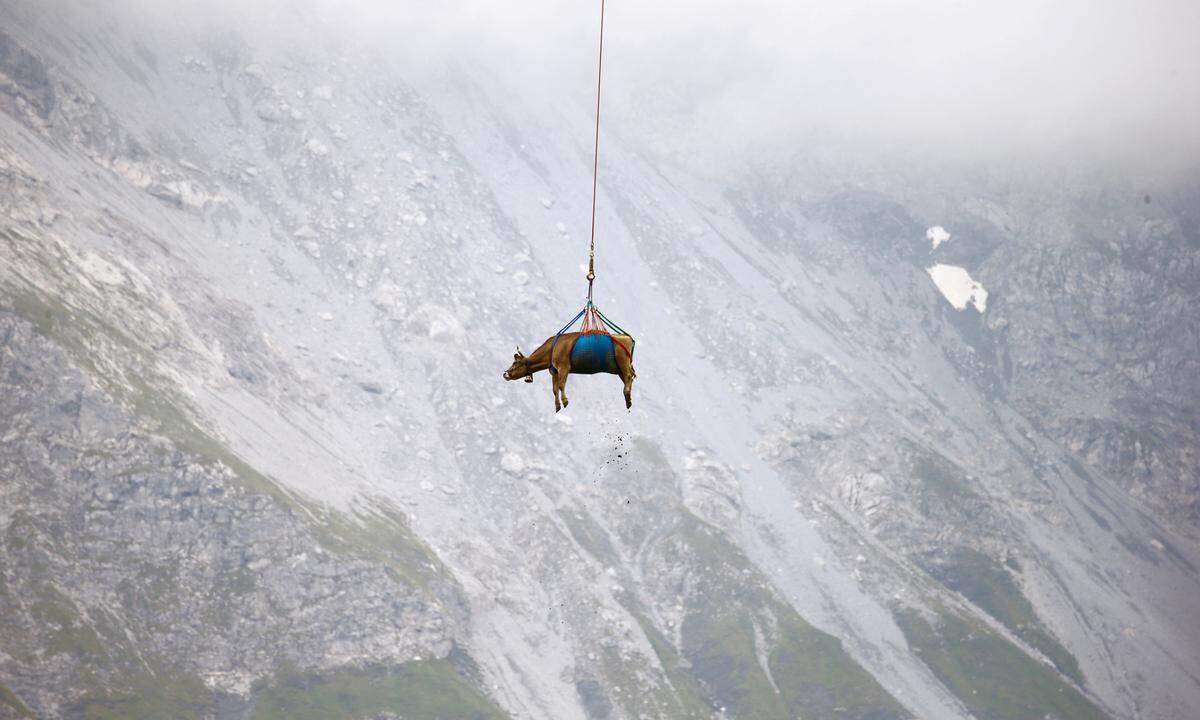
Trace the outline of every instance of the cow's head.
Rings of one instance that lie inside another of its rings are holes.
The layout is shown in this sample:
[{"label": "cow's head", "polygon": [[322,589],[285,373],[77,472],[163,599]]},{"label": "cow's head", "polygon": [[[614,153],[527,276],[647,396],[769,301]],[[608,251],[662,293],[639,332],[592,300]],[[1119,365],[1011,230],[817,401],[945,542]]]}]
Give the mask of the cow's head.
[{"label": "cow's head", "polygon": [[526,382],[533,382],[532,375],[529,370],[529,364],[528,360],[521,352],[518,346],[513,357],[513,363],[503,374],[504,379],[509,380],[515,380],[524,378]]}]

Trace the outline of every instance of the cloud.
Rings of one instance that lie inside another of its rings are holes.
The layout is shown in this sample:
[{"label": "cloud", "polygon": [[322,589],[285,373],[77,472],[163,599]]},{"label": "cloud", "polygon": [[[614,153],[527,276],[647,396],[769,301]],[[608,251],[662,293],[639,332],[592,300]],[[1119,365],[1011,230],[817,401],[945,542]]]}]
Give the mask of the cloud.
[{"label": "cloud", "polygon": [[[866,160],[916,157],[957,164],[1050,160],[1070,164],[1196,168],[1200,155],[1200,7],[1194,0],[885,0],[830,0],[820,3],[755,0],[608,0],[604,110],[615,128],[653,152],[713,165],[747,158],[788,158],[810,152],[844,152]],[[320,23],[329,33],[391,53],[411,72],[430,72],[453,62],[487,69],[497,83],[554,93],[588,111],[594,79],[598,2],[545,0],[499,3],[476,0],[411,1],[355,0],[193,0],[195,8],[213,18],[256,27],[275,42],[311,42],[305,34],[288,37],[291,20]],[[178,4],[140,1],[144,11],[178,13]]]},{"label": "cloud", "polygon": [[964,162],[991,162],[1018,157],[1092,163],[1185,159],[1195,165],[1200,140],[1200,16],[1200,4],[1189,2],[1126,2],[1122,0],[990,3],[925,1],[797,3],[727,3],[708,0],[675,14],[654,3],[614,13],[614,26],[624,20],[639,28],[639,37],[615,42],[610,82],[632,107],[660,115],[644,119],[677,127],[687,145],[774,154],[822,142],[876,156],[922,155]]}]

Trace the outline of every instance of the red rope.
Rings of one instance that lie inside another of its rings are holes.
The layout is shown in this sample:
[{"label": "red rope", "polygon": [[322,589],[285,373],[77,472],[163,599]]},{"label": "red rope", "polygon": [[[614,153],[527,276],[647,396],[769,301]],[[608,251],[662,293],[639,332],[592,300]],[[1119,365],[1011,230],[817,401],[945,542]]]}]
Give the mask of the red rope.
[{"label": "red rope", "polygon": [[597,311],[594,307],[589,305],[585,308],[580,329],[580,335],[603,334],[608,335],[614,344],[618,347],[631,359],[632,348],[628,347],[607,329],[599,316]]},{"label": "red rope", "polygon": [[594,260],[598,174],[598,152],[600,132],[600,120],[602,76],[605,0],[601,0],[600,28],[596,102],[593,176],[590,247],[589,246],[588,295],[589,302],[592,297],[592,287],[595,277]]},{"label": "red rope", "polygon": [[598,179],[598,167],[603,59],[605,0],[601,0],[600,25],[597,78],[594,147],[591,222],[588,271],[587,275],[588,285],[588,301],[582,313],[581,335],[596,334],[604,334],[631,359],[632,345],[628,346],[616,338],[608,329],[592,303],[595,274],[594,268]]}]

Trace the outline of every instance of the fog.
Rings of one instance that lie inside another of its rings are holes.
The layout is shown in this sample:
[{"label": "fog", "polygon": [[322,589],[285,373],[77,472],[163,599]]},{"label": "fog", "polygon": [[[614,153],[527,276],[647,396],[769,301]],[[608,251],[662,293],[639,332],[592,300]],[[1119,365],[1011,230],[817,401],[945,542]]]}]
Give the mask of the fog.
[{"label": "fog", "polygon": [[[607,11],[604,109],[611,126],[645,148],[671,158],[717,168],[749,158],[788,158],[808,152],[833,150],[866,161],[915,158],[952,165],[1029,162],[1171,170],[1196,168],[1200,154],[1200,5],[1191,0],[1018,0],[989,3],[942,0],[845,1],[820,3],[714,0],[635,2],[609,1]],[[394,55],[410,73],[433,72],[451,62],[489,68],[494,81],[517,92],[549,92],[589,112],[594,84],[599,3],[563,0],[408,2],[310,0],[306,3],[192,1],[217,25],[232,23],[264,32],[264,40],[302,45],[312,38],[288,36],[287,17],[319,18],[332,35]],[[130,8],[178,17],[179,4],[143,2]]]}]

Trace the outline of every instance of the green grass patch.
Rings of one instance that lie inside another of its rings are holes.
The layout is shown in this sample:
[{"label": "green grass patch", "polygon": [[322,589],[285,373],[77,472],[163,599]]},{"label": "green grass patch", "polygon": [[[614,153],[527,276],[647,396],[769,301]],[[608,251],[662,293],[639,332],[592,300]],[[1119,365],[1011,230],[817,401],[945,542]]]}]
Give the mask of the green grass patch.
[{"label": "green grass patch", "polygon": [[[409,662],[402,665],[346,668],[326,673],[307,673],[284,669],[268,681],[260,681],[253,690],[248,703],[250,720],[357,720],[391,712],[407,720],[505,720],[507,716],[445,660]],[[131,718],[170,718],[174,720],[201,720],[219,715],[220,697],[194,675],[171,675],[161,672],[155,676],[141,675],[124,684],[120,689],[109,689],[86,696],[66,709],[65,715],[90,720],[127,720]]]},{"label": "green grass patch", "polygon": [[633,613],[650,643],[661,665],[664,669],[674,692],[670,700],[670,717],[682,720],[707,719],[711,716],[711,703],[705,700],[703,690],[689,671],[690,663],[686,666],[684,660],[665,636],[660,633],[641,613]]},{"label": "green grass patch", "polygon": [[36,717],[32,710],[21,701],[12,690],[0,682],[0,706],[6,706],[14,713],[16,717],[25,718],[32,718]]},{"label": "green grass patch", "polygon": [[906,469],[910,476],[919,482],[924,496],[921,503],[921,510],[927,513],[936,509],[934,503],[960,511],[966,504],[979,500],[979,495],[968,485],[963,469],[942,455],[907,440],[901,440],[900,445],[903,451]]},{"label": "green grass patch", "polygon": [[939,564],[927,563],[924,568],[945,586],[961,594],[1001,623],[1024,641],[1044,654],[1059,671],[1081,684],[1083,679],[1077,660],[1045,627],[1038,618],[1033,607],[1004,565],[971,548],[960,547],[954,550],[946,562]]},{"label": "green grass patch", "polygon": [[908,713],[860,666],[846,653],[839,639],[809,626],[797,616],[785,617],[777,643],[770,655],[769,668],[781,691],[791,717],[818,718],[860,718],[864,720],[884,720],[909,717]]},{"label": "green grass patch", "polygon": [[559,516],[563,521],[574,540],[598,561],[610,566],[616,566],[620,565],[620,559],[607,534],[584,509],[564,509],[559,511]]},{"label": "green grass patch", "polygon": [[791,720],[796,717],[823,719],[893,720],[911,715],[847,653],[838,639],[808,624],[792,607],[779,600],[747,558],[723,534],[686,512],[679,531],[694,554],[692,576],[702,579],[681,627],[683,652],[709,703],[726,707],[733,717],[761,720]]},{"label": "green grass patch", "polygon": [[731,710],[734,717],[755,718],[770,720],[789,718],[785,701],[775,689],[757,659],[753,624],[748,613],[733,611],[716,612],[706,611],[689,614],[682,626],[684,652],[692,666],[691,672],[703,684],[711,703]]},{"label": "green grass patch", "polygon": [[978,621],[965,619],[944,609],[939,609],[936,627],[914,610],[896,610],[894,615],[910,646],[948,689],[966,705],[973,715],[981,720],[1026,720],[1030,718],[1054,717],[1063,720],[1094,720],[1108,717],[1094,703],[1068,683],[1053,669],[1025,653],[1018,647]]},{"label": "green grass patch", "polygon": [[46,586],[37,599],[33,601],[29,607],[31,618],[36,621],[39,627],[46,629],[50,633],[42,652],[49,656],[65,654],[90,663],[103,662],[107,656],[104,644],[93,628],[87,624],[72,602],[52,587]]},{"label": "green grass patch", "polygon": [[121,689],[110,689],[86,697],[75,703],[63,714],[68,717],[78,717],[87,720],[128,720],[132,718],[170,718],[174,720],[201,720],[215,716],[217,708],[213,692],[207,688],[199,678],[187,675],[171,676],[161,674],[153,676],[138,676]]},{"label": "green grass patch", "polygon": [[250,720],[354,720],[390,712],[409,720],[500,720],[508,717],[484,695],[463,679],[447,660],[409,662],[399,667],[372,667],[360,669],[345,669],[320,675],[282,671],[269,685],[258,689]]},{"label": "green grass patch", "polygon": [[397,511],[378,505],[368,514],[351,518],[336,512],[324,511],[320,513],[320,521],[316,526],[316,538],[322,547],[337,555],[352,556],[385,568],[395,578],[414,588],[429,589],[435,581],[451,582],[450,576],[432,551],[412,533],[404,516]]}]

